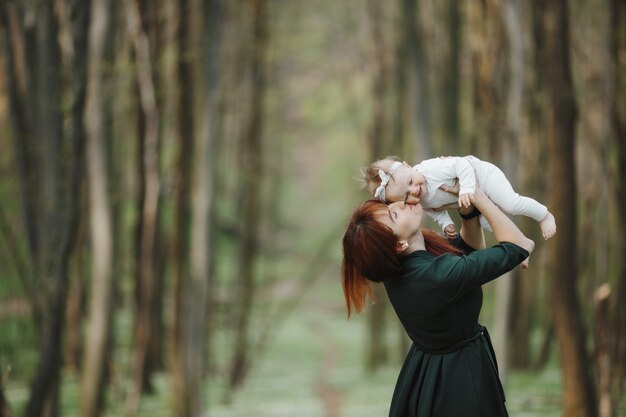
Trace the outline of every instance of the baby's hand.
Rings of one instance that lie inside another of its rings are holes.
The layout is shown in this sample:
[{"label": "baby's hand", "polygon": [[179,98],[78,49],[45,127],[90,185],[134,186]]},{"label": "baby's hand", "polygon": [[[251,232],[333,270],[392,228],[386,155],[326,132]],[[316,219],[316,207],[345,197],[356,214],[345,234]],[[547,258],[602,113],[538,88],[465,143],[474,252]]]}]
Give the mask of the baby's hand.
[{"label": "baby's hand", "polygon": [[454,224],[450,224],[444,228],[444,233],[447,239],[455,239],[457,235],[456,231],[455,226]]},{"label": "baby's hand", "polygon": [[458,199],[458,203],[460,207],[468,208],[471,205],[474,198],[474,194],[472,193],[468,193],[464,194],[461,194]]}]

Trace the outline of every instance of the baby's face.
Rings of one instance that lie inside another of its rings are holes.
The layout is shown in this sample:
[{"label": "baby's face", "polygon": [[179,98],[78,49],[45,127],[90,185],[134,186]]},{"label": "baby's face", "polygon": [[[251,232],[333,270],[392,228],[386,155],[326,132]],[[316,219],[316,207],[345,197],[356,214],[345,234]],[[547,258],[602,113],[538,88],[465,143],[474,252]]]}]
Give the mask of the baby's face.
[{"label": "baby's face", "polygon": [[407,204],[418,204],[426,191],[426,187],[425,180],[422,174],[411,167],[405,162],[403,163],[393,174],[391,179],[385,189],[385,195],[387,202],[392,202],[403,201]]}]

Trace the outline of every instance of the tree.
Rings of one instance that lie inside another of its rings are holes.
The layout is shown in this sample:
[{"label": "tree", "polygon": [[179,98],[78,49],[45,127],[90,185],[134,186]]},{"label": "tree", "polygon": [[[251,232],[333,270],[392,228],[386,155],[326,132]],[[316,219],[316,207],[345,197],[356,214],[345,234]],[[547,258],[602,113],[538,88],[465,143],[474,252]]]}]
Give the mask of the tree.
[{"label": "tree", "polygon": [[[508,43],[508,69],[509,81],[505,96],[506,104],[505,125],[503,137],[508,146],[500,148],[505,152],[501,155],[502,168],[505,172],[514,173],[517,169],[517,153],[522,129],[521,122],[524,80],[524,68],[523,41],[520,11],[520,3],[516,0],[504,0],[501,5],[500,13],[506,32]],[[512,309],[513,282],[515,272],[511,272],[496,281],[495,321],[494,326],[494,347],[499,357],[499,373],[502,380],[507,381],[509,367],[509,358],[507,344],[509,338]]]},{"label": "tree", "polygon": [[[187,65],[181,66],[183,97],[193,103],[193,72],[204,87],[197,96],[202,105],[190,116],[181,115],[181,133],[188,128],[182,125],[186,121],[190,122],[192,143],[185,143],[181,150],[181,165],[184,158],[190,158],[193,169],[184,175],[189,175],[191,190],[190,208],[191,222],[189,253],[189,280],[182,276],[179,285],[178,303],[184,301],[184,305],[177,305],[179,340],[177,349],[178,385],[175,413],[182,416],[200,416],[204,415],[203,384],[207,360],[208,331],[210,290],[212,281],[211,254],[214,250],[212,242],[214,182],[213,177],[216,158],[214,154],[219,133],[220,117],[219,105],[220,89],[220,59],[222,4],[220,0],[204,2],[204,8],[198,7],[204,17],[202,25],[189,14],[185,13],[192,31],[203,37],[203,47],[194,66],[200,71],[193,71]],[[187,33],[182,33],[181,42],[187,40]],[[184,50],[195,43],[187,43]],[[194,149],[193,155],[189,153],[190,149]],[[180,208],[184,209],[182,202]]]},{"label": "tree", "polygon": [[566,0],[553,0],[546,3],[542,19],[545,43],[544,63],[546,70],[546,85],[551,106],[549,110],[548,151],[548,178],[559,179],[558,186],[554,181],[549,184],[549,204],[558,214],[559,234],[552,239],[549,246],[550,261],[549,284],[551,311],[559,344],[560,358],[563,380],[563,398],[565,417],[597,416],[596,400],[588,363],[588,356],[585,346],[585,333],[582,321],[579,315],[580,309],[576,290],[577,272],[576,262],[562,260],[576,260],[576,191],[574,149],[577,112],[570,66],[568,9]]},{"label": "tree", "polygon": [[107,140],[105,125],[105,114],[106,100],[104,72],[106,67],[107,57],[111,56],[112,24],[112,3],[108,0],[94,0],[91,12],[89,39],[88,80],[85,122],[87,129],[87,160],[89,189],[91,244],[92,252],[91,299],[88,322],[86,347],[82,379],[80,412],[83,417],[96,417],[100,415],[105,391],[106,372],[109,342],[111,336],[113,276],[113,226],[108,186],[109,173],[105,149]]},{"label": "tree", "polygon": [[[367,161],[370,162],[391,154],[395,154],[402,151],[401,147],[392,146],[402,141],[402,137],[396,138],[394,142],[387,132],[390,131],[386,113],[385,99],[389,88],[388,82],[389,66],[385,53],[386,48],[381,16],[383,16],[384,5],[375,0],[370,0],[367,4],[368,19],[371,29],[371,64],[373,71],[371,94],[372,111],[370,124],[367,135],[368,143]],[[376,371],[387,362],[387,345],[385,336],[386,324],[385,315],[389,308],[389,303],[383,286],[376,284],[373,288],[377,302],[371,306],[367,314],[368,326],[368,337],[365,364],[367,371],[372,373]]]},{"label": "tree", "polygon": [[445,142],[447,146],[443,153],[447,155],[454,155],[458,154],[461,141],[460,134],[460,91],[461,81],[460,64],[461,42],[461,16],[462,18],[461,8],[462,2],[454,0],[450,0],[447,5],[448,9],[447,21],[448,43],[448,57],[446,66],[444,70],[442,95],[443,99],[443,127],[445,134]]},{"label": "tree", "polygon": [[[611,73],[613,92],[610,103],[611,109],[611,136],[618,155],[617,172],[613,177],[618,201],[618,230],[622,230],[626,223],[622,214],[626,212],[626,191],[622,180],[626,175],[626,105],[626,81],[624,77],[626,65],[623,58],[626,51],[626,6],[623,1],[615,0],[610,0],[610,27],[609,50],[611,62]],[[622,258],[617,284],[616,295],[613,299],[614,330],[615,338],[613,349],[615,390],[618,399],[623,390],[626,371],[626,335],[623,330],[626,326],[626,305],[623,301],[626,296],[626,262]],[[626,241],[623,237],[620,242],[622,254],[626,249]]]},{"label": "tree", "polygon": [[243,213],[239,276],[237,300],[239,304],[236,320],[234,353],[232,359],[229,380],[230,388],[239,388],[243,383],[249,368],[249,330],[254,294],[255,268],[259,236],[259,218],[261,199],[260,186],[264,174],[263,157],[263,114],[266,89],[266,59],[268,39],[266,0],[250,0],[253,18],[253,38],[251,48],[251,83],[249,116],[244,129],[242,145],[240,151],[241,156],[242,188],[244,192],[242,204]]},{"label": "tree", "polygon": [[[68,263],[76,234],[83,164],[84,137],[78,132],[70,136],[63,130],[62,91],[62,65],[58,41],[59,23],[51,2],[44,2],[20,7],[12,3],[3,3],[2,8],[3,20],[7,21],[8,65],[9,79],[15,82],[9,84],[10,109],[18,167],[23,218],[27,237],[33,283],[39,290],[35,298],[34,309],[39,332],[39,359],[25,411],[27,417],[58,415],[58,405],[65,309],[68,280]],[[73,101],[73,116],[82,115],[80,90],[69,98]],[[80,80],[81,72],[80,67],[74,75]]]},{"label": "tree", "polygon": [[135,319],[134,336],[135,343],[133,357],[133,393],[129,398],[129,406],[131,411],[137,410],[141,395],[149,386],[150,367],[149,366],[150,342],[154,336],[154,305],[157,292],[156,250],[160,185],[158,162],[159,127],[159,112],[157,107],[154,77],[148,37],[144,29],[138,0],[127,1],[126,13],[129,35],[131,39],[135,56],[137,83],[140,103],[139,164],[141,182],[140,209],[140,216],[138,228],[138,260],[137,283],[137,314]]},{"label": "tree", "polygon": [[470,54],[472,73],[472,124],[470,128],[473,149],[469,151],[488,155],[492,160],[497,161],[502,157],[505,142],[501,140],[500,134],[502,130],[503,121],[502,112],[502,69],[498,64],[502,55],[504,35],[499,10],[499,1],[468,2],[468,23],[474,29],[469,36]]},{"label": "tree", "polygon": [[186,0],[179,0],[178,4],[179,20],[176,36],[178,94],[177,98],[178,106],[177,132],[178,142],[178,159],[176,167],[175,222],[173,242],[174,288],[174,321],[172,331],[172,411],[175,416],[187,416],[191,414],[191,395],[196,393],[188,388],[191,384],[188,380],[186,346],[183,333],[186,323],[185,307],[188,303],[189,260],[187,255],[190,248],[189,237],[190,231],[192,159],[194,153],[195,111],[187,111],[195,106],[193,68],[195,61],[190,58],[199,48],[198,42],[193,39],[192,32],[198,32],[198,25],[194,25],[193,15],[198,15],[197,4]]},{"label": "tree", "polygon": [[399,103],[397,116],[402,118],[397,123],[399,133],[395,139],[401,143],[404,136],[410,137],[417,146],[416,160],[424,159],[432,154],[432,117],[430,109],[430,98],[428,84],[426,54],[425,55],[426,44],[422,27],[422,16],[419,0],[402,0],[401,13],[402,17],[399,26],[401,32],[397,56],[398,82],[397,91]]}]

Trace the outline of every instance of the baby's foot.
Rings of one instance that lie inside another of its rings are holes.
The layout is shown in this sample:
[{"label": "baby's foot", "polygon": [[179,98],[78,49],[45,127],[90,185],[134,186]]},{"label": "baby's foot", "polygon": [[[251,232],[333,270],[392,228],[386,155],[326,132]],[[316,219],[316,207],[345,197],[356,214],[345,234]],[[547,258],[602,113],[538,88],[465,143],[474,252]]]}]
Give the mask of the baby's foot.
[{"label": "baby's foot", "polygon": [[547,212],[546,216],[540,221],[540,225],[544,239],[547,240],[554,236],[556,233],[556,222],[554,216],[549,212]]}]

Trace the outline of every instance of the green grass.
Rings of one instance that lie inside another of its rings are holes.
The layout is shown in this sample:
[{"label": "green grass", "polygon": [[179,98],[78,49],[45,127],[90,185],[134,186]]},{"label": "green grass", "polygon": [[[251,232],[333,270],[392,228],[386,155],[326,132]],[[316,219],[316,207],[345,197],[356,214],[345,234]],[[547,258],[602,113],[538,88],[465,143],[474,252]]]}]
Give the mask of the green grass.
[{"label": "green grass", "polygon": [[[216,335],[215,356],[221,367],[218,375],[207,382],[205,402],[208,408],[207,414],[213,417],[288,417],[296,415],[304,417],[322,417],[327,416],[320,394],[320,379],[337,395],[339,415],[343,417],[371,417],[387,415],[390,400],[402,359],[398,349],[399,332],[393,314],[389,315],[387,337],[390,348],[391,363],[374,375],[366,374],[363,367],[366,332],[365,316],[355,316],[347,322],[341,305],[343,301],[333,277],[325,277],[304,300],[296,312],[283,323],[263,355],[255,357],[255,362],[245,386],[231,398],[231,404],[224,404],[224,365],[229,356],[230,340],[224,333]],[[561,415],[560,392],[561,388],[560,373],[556,363],[552,360],[546,369],[538,372],[512,372],[506,386],[507,404],[511,417],[545,417]],[[166,374],[158,374],[155,379],[155,394],[143,397],[139,416],[169,416],[169,382]],[[78,415],[79,381],[76,375],[66,371],[63,378],[62,401],[62,415],[72,417]],[[129,384],[118,377],[115,385],[108,392],[106,417],[125,415],[125,399]],[[9,379],[6,394],[17,415],[21,414],[28,396],[28,387],[24,380]],[[126,355],[127,345],[116,354],[120,373],[127,366],[121,356]],[[122,328],[128,324],[117,322]]]},{"label": "green grass", "polygon": [[[229,405],[219,403],[224,390],[220,380],[214,380],[209,388],[209,412],[210,416],[239,417],[253,415],[261,417],[300,416],[327,416],[319,392],[319,379],[324,379],[332,391],[337,393],[339,410],[342,417],[387,416],[390,400],[402,360],[398,343],[398,329],[392,312],[389,316],[389,326],[386,336],[390,349],[390,364],[373,375],[366,374],[363,365],[366,337],[365,316],[354,316],[349,322],[345,319],[340,291],[332,277],[326,277],[304,301],[297,312],[284,323],[263,357],[259,358],[245,387],[237,393]],[[539,372],[512,372],[506,387],[510,416],[538,417],[560,416],[560,373],[556,363],[552,361],[547,368]]]}]

